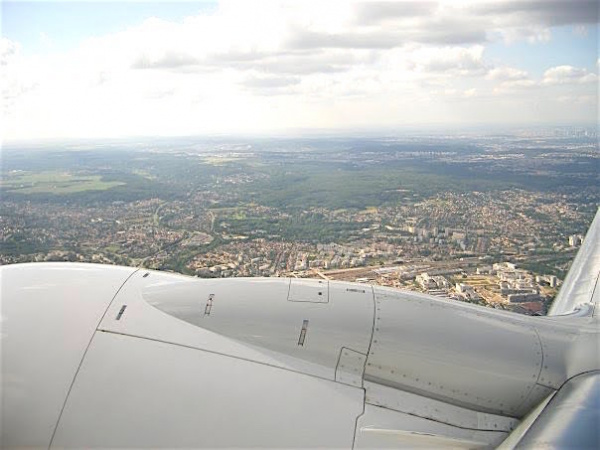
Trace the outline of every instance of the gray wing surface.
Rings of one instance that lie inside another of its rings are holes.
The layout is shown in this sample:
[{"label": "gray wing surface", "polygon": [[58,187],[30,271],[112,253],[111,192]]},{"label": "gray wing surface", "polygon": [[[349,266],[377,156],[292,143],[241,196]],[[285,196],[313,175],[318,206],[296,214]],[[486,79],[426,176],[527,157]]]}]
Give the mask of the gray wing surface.
[{"label": "gray wing surface", "polygon": [[548,315],[552,316],[569,314],[579,309],[583,315],[596,315],[600,295],[598,281],[600,273],[600,208],[589,229],[584,241],[560,290],[549,311]]}]

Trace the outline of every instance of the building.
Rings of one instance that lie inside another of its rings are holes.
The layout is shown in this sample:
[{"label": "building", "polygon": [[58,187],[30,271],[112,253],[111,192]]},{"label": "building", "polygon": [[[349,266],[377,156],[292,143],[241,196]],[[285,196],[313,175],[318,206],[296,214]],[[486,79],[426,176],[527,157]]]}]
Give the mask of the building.
[{"label": "building", "polygon": [[569,246],[572,247],[577,247],[581,245],[583,240],[583,239],[581,235],[572,235],[570,236],[569,237]]},{"label": "building", "polygon": [[538,302],[543,300],[541,296],[536,292],[523,292],[521,293],[509,294],[508,299],[510,303],[535,302]]}]

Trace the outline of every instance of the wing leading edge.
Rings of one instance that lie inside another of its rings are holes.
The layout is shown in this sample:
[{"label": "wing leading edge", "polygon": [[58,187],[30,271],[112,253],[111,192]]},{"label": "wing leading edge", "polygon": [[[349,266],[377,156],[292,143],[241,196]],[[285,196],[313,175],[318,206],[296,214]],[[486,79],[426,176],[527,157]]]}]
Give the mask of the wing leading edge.
[{"label": "wing leading edge", "polygon": [[548,313],[550,316],[570,314],[579,308],[584,316],[595,315],[600,297],[600,291],[597,287],[600,274],[600,209],[599,209],[590,227],[582,245],[561,288]]}]

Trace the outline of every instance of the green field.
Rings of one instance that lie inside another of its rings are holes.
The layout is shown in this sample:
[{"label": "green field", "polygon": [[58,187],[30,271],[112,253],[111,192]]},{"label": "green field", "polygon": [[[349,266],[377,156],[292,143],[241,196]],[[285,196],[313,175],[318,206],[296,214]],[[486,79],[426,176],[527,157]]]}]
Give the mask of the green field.
[{"label": "green field", "polygon": [[72,174],[67,172],[53,171],[47,171],[38,173],[21,173],[17,175],[9,176],[0,183],[0,187],[6,191],[24,194],[31,194],[48,193],[60,195],[89,191],[103,191],[118,186],[124,185],[126,183],[115,181],[103,181],[101,175],[86,175]]},{"label": "green field", "polygon": [[230,157],[220,156],[209,156],[204,158],[205,163],[210,165],[219,166],[238,161],[240,158],[233,157],[229,156]]}]

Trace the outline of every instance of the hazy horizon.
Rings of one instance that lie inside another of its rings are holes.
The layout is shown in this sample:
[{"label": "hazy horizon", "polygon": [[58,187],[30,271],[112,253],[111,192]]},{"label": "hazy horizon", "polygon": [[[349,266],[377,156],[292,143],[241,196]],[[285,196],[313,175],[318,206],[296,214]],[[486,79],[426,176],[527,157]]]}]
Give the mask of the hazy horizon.
[{"label": "hazy horizon", "polygon": [[494,123],[464,124],[455,126],[446,124],[420,124],[400,125],[383,128],[356,128],[352,129],[338,128],[313,128],[281,130],[258,132],[226,132],[175,134],[146,134],[114,136],[69,136],[59,137],[3,139],[3,145],[9,145],[66,142],[78,142],[90,140],[99,142],[110,141],[124,141],[154,139],[160,140],[177,139],[280,139],[284,140],[305,139],[318,139],[323,137],[357,139],[363,137],[367,138],[404,137],[449,136],[468,133],[476,134],[480,136],[531,131],[547,131],[561,129],[585,129],[598,128],[598,124],[593,122],[576,122],[572,123],[514,123],[500,124]]}]

